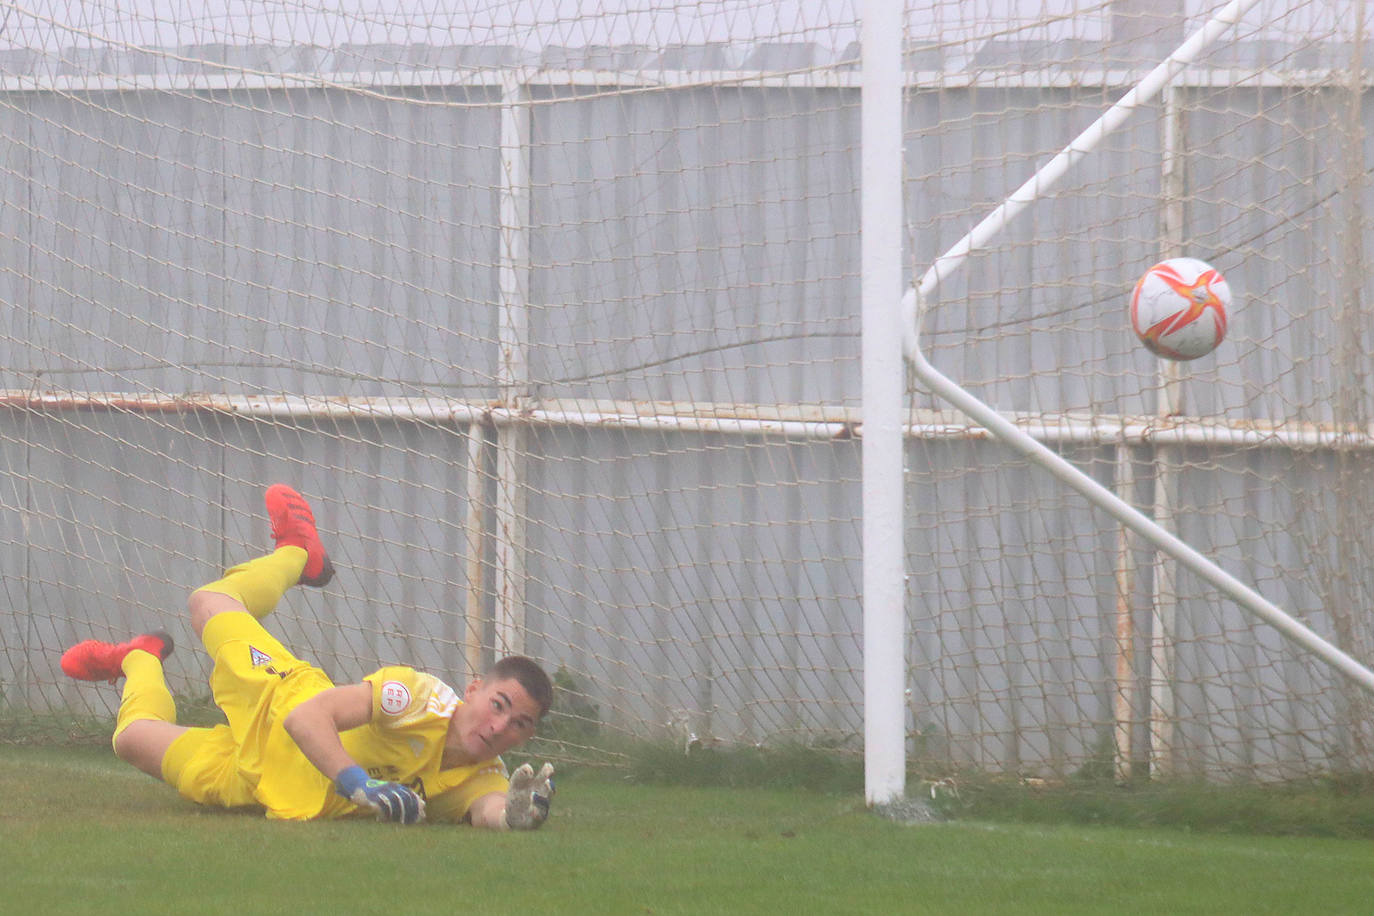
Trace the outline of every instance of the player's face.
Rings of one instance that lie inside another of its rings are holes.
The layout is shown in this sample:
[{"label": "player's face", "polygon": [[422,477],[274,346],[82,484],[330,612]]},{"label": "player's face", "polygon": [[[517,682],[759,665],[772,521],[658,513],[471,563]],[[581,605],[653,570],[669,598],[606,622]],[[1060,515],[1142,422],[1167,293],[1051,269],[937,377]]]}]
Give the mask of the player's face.
[{"label": "player's face", "polygon": [[474,761],[486,759],[503,753],[533,737],[540,713],[539,707],[518,681],[513,679],[496,680],[488,682],[478,679],[469,684],[464,694],[464,704],[454,714],[461,749]]}]

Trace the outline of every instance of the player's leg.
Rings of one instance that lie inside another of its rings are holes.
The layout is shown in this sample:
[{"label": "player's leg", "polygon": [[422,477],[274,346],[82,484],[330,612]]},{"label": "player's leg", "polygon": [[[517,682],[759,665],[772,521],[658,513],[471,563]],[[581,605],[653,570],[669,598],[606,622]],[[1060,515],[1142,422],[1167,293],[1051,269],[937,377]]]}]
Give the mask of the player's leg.
[{"label": "player's leg", "polygon": [[255,790],[272,746],[273,723],[280,712],[293,698],[302,699],[333,686],[325,673],[294,656],[235,598],[236,610],[214,614],[205,623],[200,637],[214,662],[210,680],[211,694],[228,721],[223,725],[190,729],[165,747],[160,765],[163,780],[177,788],[180,795],[197,803],[223,807],[262,806]]},{"label": "player's leg", "polygon": [[90,681],[126,679],[122,694],[112,741],[117,757],[160,779],[162,758],[170,744],[188,730],[176,724],[175,702],[164,678],[162,662],[173,651],[173,642],[168,634],[159,632],[139,636],[125,643],[111,643],[94,640],[86,640],[71,647],[62,655],[61,668],[71,678]]},{"label": "player's leg", "polygon": [[266,491],[265,500],[276,548],[273,553],[233,567],[222,578],[193,592],[188,604],[193,630],[201,636],[207,622],[218,613],[246,611],[260,621],[274,610],[286,590],[297,583],[320,588],[334,577],[333,566],[319,538],[313,515],[307,502],[294,490],[284,484],[275,484]]},{"label": "player's leg", "polygon": [[207,623],[218,614],[244,611],[260,621],[273,611],[287,590],[298,582],[305,559],[305,551],[294,547],[287,547],[230,568],[223,577],[194,591],[188,600],[188,610],[193,631],[202,638]]},{"label": "player's leg", "polygon": [[214,663],[210,684],[215,701],[225,713],[237,741],[255,733],[257,717],[273,706],[262,702],[266,691],[276,696],[278,686],[288,678],[317,685],[310,689],[327,689],[332,685],[320,671],[297,657],[265,629],[260,621],[273,611],[287,590],[296,584],[323,585],[333,576],[334,570],[321,543],[309,505],[297,492],[281,483],[268,488],[265,499],[276,547],[272,553],[231,568],[223,577],[198,589],[189,600],[192,624]]},{"label": "player's leg", "polygon": [[[195,591],[189,602],[193,628],[217,663],[210,686],[233,726],[238,711],[251,709],[263,686],[301,668],[309,668],[266,632],[257,621],[272,612],[286,590],[297,583],[323,587],[335,572],[319,539],[310,505],[294,490],[280,484],[269,488],[265,499],[277,548],[273,553],[230,569],[224,577]],[[182,739],[178,747],[190,747],[191,732],[207,731],[177,726],[175,704],[164,678],[161,663],[172,651],[172,637],[159,631],[119,644],[88,640],[70,648],[62,657],[61,668],[70,677],[85,680],[126,680],[113,741],[118,757],[161,779],[168,749]],[[230,642],[244,659],[240,665],[220,665],[220,655]],[[319,690],[332,686],[320,671]]]},{"label": "player's leg", "polygon": [[161,778],[163,759],[169,746],[189,730],[177,724],[175,702],[165,680],[161,658],[145,651],[129,652],[122,662],[122,669],[126,677],[112,741],[116,756],[155,778]]},{"label": "player's leg", "polygon": [[[242,738],[255,730],[254,717],[263,715],[266,710],[261,701],[265,691],[275,691],[285,681],[306,670],[317,671],[310,663],[299,658],[271,634],[251,614],[242,610],[218,614],[207,621],[201,638],[214,663],[210,681],[211,691],[217,705],[223,710],[236,737]],[[334,685],[319,671],[320,689],[327,689]]]}]

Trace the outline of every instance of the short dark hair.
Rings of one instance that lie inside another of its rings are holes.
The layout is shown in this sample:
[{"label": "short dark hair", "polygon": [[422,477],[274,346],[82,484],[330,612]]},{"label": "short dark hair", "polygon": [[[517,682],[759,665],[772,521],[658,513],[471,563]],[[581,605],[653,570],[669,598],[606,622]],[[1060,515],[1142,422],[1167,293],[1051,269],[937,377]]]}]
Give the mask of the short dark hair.
[{"label": "short dark hair", "polygon": [[553,685],[548,675],[539,664],[532,659],[524,656],[508,656],[499,660],[489,668],[483,679],[488,681],[510,679],[517,681],[539,707],[541,719],[549,710],[553,701]]}]

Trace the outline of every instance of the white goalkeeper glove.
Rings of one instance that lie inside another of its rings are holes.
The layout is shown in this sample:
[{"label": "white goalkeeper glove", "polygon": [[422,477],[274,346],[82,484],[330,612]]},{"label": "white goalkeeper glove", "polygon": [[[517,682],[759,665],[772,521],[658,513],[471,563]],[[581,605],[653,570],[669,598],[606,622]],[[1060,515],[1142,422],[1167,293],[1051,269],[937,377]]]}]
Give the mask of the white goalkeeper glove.
[{"label": "white goalkeeper glove", "polygon": [[502,823],[509,829],[530,830],[538,828],[549,816],[551,799],[555,793],[553,780],[554,766],[545,762],[536,776],[530,764],[526,763],[519,767],[511,777]]}]

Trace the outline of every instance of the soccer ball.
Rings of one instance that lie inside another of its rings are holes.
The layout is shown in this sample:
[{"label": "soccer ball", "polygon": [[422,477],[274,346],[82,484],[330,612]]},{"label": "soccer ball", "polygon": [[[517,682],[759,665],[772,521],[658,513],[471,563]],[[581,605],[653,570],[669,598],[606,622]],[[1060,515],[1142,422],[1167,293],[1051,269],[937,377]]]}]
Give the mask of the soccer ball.
[{"label": "soccer ball", "polygon": [[1230,288],[1220,272],[1205,262],[1194,258],[1183,257],[1166,260],[1151,267],[1137,282],[1131,299],[1130,312],[1133,329],[1145,347],[1158,356],[1174,360],[1192,360],[1212,352],[1221,342],[1226,334],[1232,301]]}]

